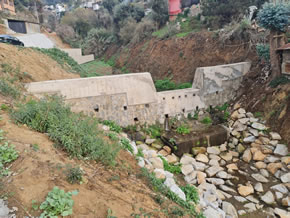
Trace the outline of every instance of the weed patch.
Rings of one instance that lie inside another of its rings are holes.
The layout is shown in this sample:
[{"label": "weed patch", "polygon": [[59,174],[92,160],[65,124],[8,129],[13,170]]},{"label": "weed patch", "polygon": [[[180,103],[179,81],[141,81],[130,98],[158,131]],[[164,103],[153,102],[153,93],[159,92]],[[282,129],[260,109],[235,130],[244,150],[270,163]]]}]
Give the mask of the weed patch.
[{"label": "weed patch", "polygon": [[206,117],[204,118],[203,118],[201,122],[204,124],[210,125],[211,123],[212,125],[212,121],[210,117]]},{"label": "weed patch", "polygon": [[80,168],[81,167],[76,167],[68,166],[65,173],[66,174],[66,178],[69,183],[72,184],[81,184],[82,180],[83,172]]},{"label": "weed patch", "polygon": [[177,133],[182,135],[186,135],[190,133],[190,129],[185,125],[183,124],[177,128],[176,131]]},{"label": "weed patch", "polygon": [[109,126],[110,130],[114,132],[119,133],[122,131],[122,128],[117,124],[113,121],[109,120],[105,120],[104,122],[103,120],[103,124]]},{"label": "weed patch", "polygon": [[182,165],[180,164],[176,165],[170,164],[161,156],[159,156],[161,159],[163,163],[164,169],[165,170],[170,172],[174,174],[179,174],[183,171],[181,171],[181,167]]},{"label": "weed patch", "polygon": [[132,145],[131,147],[129,140],[125,138],[122,138],[120,141],[123,148],[123,149],[128,150],[131,154],[135,153],[133,151]]},{"label": "weed patch", "polygon": [[156,80],[154,84],[155,84],[156,89],[158,92],[162,91],[175,90],[179,89],[192,88],[192,84],[188,83],[176,84],[172,81],[171,80],[171,79],[166,78],[163,80]]},{"label": "weed patch", "polygon": [[86,116],[82,114],[74,113],[71,111],[69,106],[66,106],[61,98],[56,96],[51,97],[45,98],[38,101],[31,100],[25,104],[19,105],[18,109],[14,110],[11,115],[15,122],[24,124],[37,131],[44,133],[48,133],[49,137],[55,142],[56,146],[68,152],[70,156],[74,157],[100,161],[107,165],[115,165],[115,158],[119,150],[119,146],[115,143],[111,143],[105,140],[98,128],[98,122],[95,118]]},{"label": "weed patch", "polygon": [[18,89],[17,89],[9,82],[3,79],[0,79],[0,93],[4,96],[9,96],[15,99],[19,98],[20,97],[20,93]]}]

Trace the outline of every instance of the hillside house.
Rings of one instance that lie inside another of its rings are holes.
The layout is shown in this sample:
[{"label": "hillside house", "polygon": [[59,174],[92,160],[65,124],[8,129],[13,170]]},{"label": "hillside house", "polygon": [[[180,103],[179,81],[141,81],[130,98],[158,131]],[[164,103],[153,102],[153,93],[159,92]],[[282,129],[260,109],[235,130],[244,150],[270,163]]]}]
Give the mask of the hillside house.
[{"label": "hillside house", "polygon": [[80,6],[80,7],[85,8],[89,8],[95,10],[93,11],[99,10],[100,6],[100,5],[102,2],[102,0],[82,0],[82,2]]},{"label": "hillside house", "polygon": [[12,14],[14,15],[16,14],[15,11],[14,0],[0,0],[0,11],[7,11]]},{"label": "hillside house", "polygon": [[277,49],[282,55],[282,63],[281,68],[282,74],[290,76],[290,43],[289,43],[285,45],[278,49]]}]

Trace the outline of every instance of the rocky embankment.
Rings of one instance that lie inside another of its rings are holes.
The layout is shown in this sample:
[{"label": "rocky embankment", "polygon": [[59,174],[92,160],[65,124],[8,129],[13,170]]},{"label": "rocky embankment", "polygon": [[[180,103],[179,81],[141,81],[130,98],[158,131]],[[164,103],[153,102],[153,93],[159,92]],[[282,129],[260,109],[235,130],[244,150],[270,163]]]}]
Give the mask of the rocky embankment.
[{"label": "rocky embankment", "polygon": [[197,187],[200,199],[199,203],[196,207],[198,211],[202,211],[207,218],[226,217],[237,217],[258,210],[273,217],[277,216],[285,218],[290,216],[290,158],[287,147],[283,142],[279,134],[271,131],[265,126],[264,122],[254,117],[253,113],[248,113],[239,105],[235,105],[234,110],[228,123],[229,133],[229,140],[220,146],[215,146],[199,149],[195,156],[185,154],[181,159],[177,158],[171,151],[169,147],[163,145],[162,149],[156,149],[155,139],[147,139],[145,143],[139,142],[131,142],[135,155],[140,148],[144,154],[144,158],[138,156],[138,164],[142,167],[154,172],[157,178],[164,179],[164,183],[170,190],[178,195],[181,199],[186,200],[185,195],[178,185],[177,178],[171,173],[164,170],[163,162],[160,156],[164,157],[169,163],[176,164],[180,163],[185,182]]}]

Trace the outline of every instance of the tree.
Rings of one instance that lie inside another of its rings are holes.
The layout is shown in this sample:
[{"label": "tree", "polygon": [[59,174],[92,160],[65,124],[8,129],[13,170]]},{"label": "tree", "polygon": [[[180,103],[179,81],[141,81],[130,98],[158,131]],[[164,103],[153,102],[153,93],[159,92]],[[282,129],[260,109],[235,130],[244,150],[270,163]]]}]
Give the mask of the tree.
[{"label": "tree", "polygon": [[154,21],[159,24],[159,28],[160,27],[164,25],[165,25],[169,18],[168,5],[168,1],[166,0],[153,0],[155,1],[150,1],[152,2],[151,5],[152,11],[153,11],[151,16],[152,16],[153,21]]},{"label": "tree", "polygon": [[263,27],[270,30],[270,57],[272,72],[272,77],[280,76],[281,72],[280,63],[279,57],[280,58],[276,51],[277,48],[283,46],[285,43],[286,39],[285,35],[286,29],[290,23],[289,21],[290,17],[290,5],[288,4],[276,4],[278,5],[266,3],[263,6],[262,10],[260,10],[257,17],[258,21],[259,24]]},{"label": "tree", "polygon": [[113,8],[118,4],[121,2],[118,0],[103,0],[102,4],[104,8],[105,8],[111,13],[113,12]]},{"label": "tree", "polygon": [[203,0],[201,5],[202,9],[202,14],[206,19],[209,26],[218,28],[222,27],[226,24],[230,23],[232,20],[236,20],[243,16],[247,10],[249,6],[255,5],[259,8],[266,0]]},{"label": "tree", "polygon": [[136,22],[140,22],[141,20],[145,15],[144,8],[141,7],[137,5],[133,4],[122,3],[114,7],[114,11],[113,9],[114,15],[114,20],[118,27],[120,27],[120,24],[124,22],[125,22],[126,19],[133,18]]}]

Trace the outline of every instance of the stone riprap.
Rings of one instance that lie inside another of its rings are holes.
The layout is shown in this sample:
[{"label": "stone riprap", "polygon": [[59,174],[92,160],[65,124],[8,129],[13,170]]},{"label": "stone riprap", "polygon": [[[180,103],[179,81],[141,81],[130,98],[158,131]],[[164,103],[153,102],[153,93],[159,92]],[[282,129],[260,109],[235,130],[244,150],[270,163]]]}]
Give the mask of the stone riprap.
[{"label": "stone riprap", "polygon": [[190,113],[202,108],[206,108],[210,105],[220,105],[232,99],[239,87],[242,77],[249,71],[251,64],[247,62],[202,68],[197,68],[192,88],[170,91],[160,92],[156,92],[155,86],[150,73],[141,73],[88,78],[48,81],[31,83],[26,85],[27,91],[38,97],[41,97],[47,94],[58,94],[63,95],[67,103],[72,103],[73,110],[79,112],[92,113],[97,117],[106,120],[113,120],[122,126],[134,125],[137,122],[142,123],[152,124],[158,121],[163,122],[167,116],[171,117],[176,116],[186,116]]},{"label": "stone riprap", "polygon": [[[197,206],[197,211],[202,211],[206,217],[222,217],[235,218],[242,215],[259,210],[272,217],[276,215],[283,217],[290,217],[290,158],[287,146],[280,143],[281,137],[278,133],[272,132],[268,133],[267,128],[263,121],[257,120],[252,113],[248,113],[238,105],[235,105],[235,110],[232,114],[228,125],[231,135],[228,141],[219,146],[209,147],[204,151],[193,156],[187,154],[183,155],[180,159],[173,154],[169,147],[165,146],[161,149],[157,149],[151,146],[154,140],[147,139],[144,142],[138,141],[131,144],[144,152],[144,158],[138,156],[138,164],[142,167],[147,168],[150,172],[154,172],[157,178],[165,180],[164,184],[172,191],[178,195],[181,199],[185,200],[185,195],[178,186],[179,183],[175,175],[165,170],[161,163],[160,155],[171,164],[181,164],[181,172],[187,184],[195,186],[198,191],[200,200]],[[278,145],[283,152],[275,153]],[[252,128],[261,129],[262,125],[264,130],[260,130],[256,133]],[[243,140],[249,137],[254,137],[254,140]],[[246,127],[237,130],[241,124]],[[251,120],[256,122],[253,126]],[[244,122],[246,117],[248,122]]]}]

